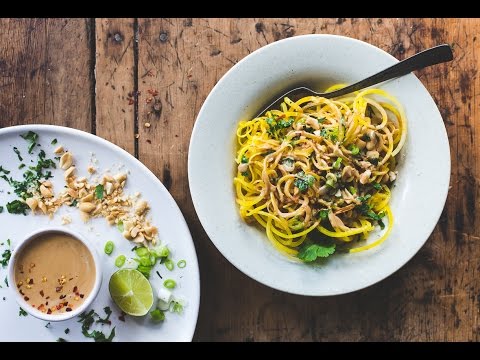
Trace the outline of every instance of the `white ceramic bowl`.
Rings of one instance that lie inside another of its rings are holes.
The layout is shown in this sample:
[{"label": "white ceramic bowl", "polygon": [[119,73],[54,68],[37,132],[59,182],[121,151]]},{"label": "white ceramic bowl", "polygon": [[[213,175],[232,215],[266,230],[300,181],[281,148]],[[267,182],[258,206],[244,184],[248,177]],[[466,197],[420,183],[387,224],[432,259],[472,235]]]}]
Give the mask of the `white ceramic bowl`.
[{"label": "white ceramic bowl", "polygon": [[355,39],[333,35],[304,35],[279,41],[261,48],[243,59],[229,70],[213,89],[200,110],[193,131],[189,150],[188,165],[189,183],[193,202],[200,220],[213,243],[232,264],[252,278],[270,287],[295,294],[324,296],[346,293],[367,287],[387,277],[411,259],[427,240],[439,218],[447,196],[450,173],[450,158],[447,134],[440,114],[429,93],[413,73],[379,85],[393,95],[404,105],[408,121],[408,136],[401,158],[398,179],[393,190],[391,205],[395,219],[392,235],[379,247],[359,253],[332,256],[323,266],[310,266],[289,261],[269,244],[264,232],[243,222],[240,218],[235,200],[233,181],[236,166],[234,161],[236,127],[240,120],[253,118],[267,101],[298,85],[307,85],[319,91],[334,83],[354,83],[395,63],[397,59],[377,47]]},{"label": "white ceramic bowl", "polygon": [[[97,253],[95,249],[84,236],[72,230],[60,227],[46,227],[31,233],[19,242],[18,246],[14,250],[8,266],[8,282],[18,304],[27,312],[33,316],[49,322],[68,320],[84,312],[90,305],[98,294],[102,280],[102,274],[101,265]],[[27,245],[41,235],[47,233],[62,233],[67,234],[82,242],[90,252],[94,260],[95,270],[95,281],[92,290],[81,305],[69,312],[57,314],[46,314],[31,306],[27,303],[19,292],[16,285],[15,278],[15,264],[19,255]]]}]

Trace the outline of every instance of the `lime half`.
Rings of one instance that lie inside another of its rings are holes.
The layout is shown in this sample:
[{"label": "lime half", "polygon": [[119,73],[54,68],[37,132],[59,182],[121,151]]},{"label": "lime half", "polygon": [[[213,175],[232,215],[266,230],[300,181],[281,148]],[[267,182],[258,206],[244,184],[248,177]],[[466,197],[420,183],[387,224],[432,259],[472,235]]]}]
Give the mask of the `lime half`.
[{"label": "lime half", "polygon": [[109,283],[109,289],[111,297],[121,310],[125,312],[126,314],[134,316],[141,316],[146,315],[153,304],[153,290],[148,280],[138,270],[132,269],[120,269],[111,276]]}]

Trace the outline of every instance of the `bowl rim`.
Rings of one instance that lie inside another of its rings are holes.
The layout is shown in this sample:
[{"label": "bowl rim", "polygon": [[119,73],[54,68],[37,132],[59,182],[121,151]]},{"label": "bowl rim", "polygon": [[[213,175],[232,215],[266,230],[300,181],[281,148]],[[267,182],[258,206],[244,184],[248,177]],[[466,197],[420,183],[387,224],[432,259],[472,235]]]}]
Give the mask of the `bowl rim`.
[{"label": "bowl rim", "polygon": [[[73,230],[64,228],[57,226],[48,226],[36,230],[26,235],[23,239],[19,241],[15,248],[13,249],[11,258],[8,265],[8,271],[7,275],[11,290],[15,297],[15,299],[22,309],[31,315],[39,319],[52,322],[55,322],[68,320],[84,312],[91,304],[99,293],[102,281],[102,270],[97,251],[86,237],[79,233]],[[95,267],[95,281],[92,290],[81,305],[72,311],[56,315],[44,313],[31,306],[26,302],[17,289],[15,281],[15,264],[22,250],[35,239],[42,235],[49,233],[61,233],[69,235],[81,242],[86,246],[92,256]]]},{"label": "bowl rim", "polygon": [[[358,44],[370,52],[379,54],[395,63],[399,62],[399,60],[386,51],[370,43],[354,38],[348,36],[332,34],[307,34],[303,35],[296,35],[292,37],[272,42],[257,49],[244,57],[227,71],[218,81],[209,93],[197,115],[190,140],[188,159],[188,174],[190,194],[194,208],[201,223],[210,240],[220,253],[238,270],[250,278],[264,285],[276,290],[297,295],[322,297],[340,295],[355,292],[372,286],[380,282],[393,274],[400,269],[412,259],[425,244],[431,235],[437,224],[446,202],[449,188],[451,167],[450,151],[446,129],[442,122],[441,129],[444,140],[446,140],[448,156],[444,161],[449,171],[445,175],[445,185],[439,197],[441,200],[442,206],[432,212],[432,218],[436,219],[428,228],[428,235],[420,242],[415,245],[416,249],[401,263],[385,272],[374,280],[365,285],[351,289],[337,291],[326,294],[314,291],[310,292],[302,292],[297,289],[289,288],[271,283],[265,278],[259,278],[249,269],[244,267],[243,263],[226,251],[226,248],[217,246],[218,240],[213,240],[215,233],[211,225],[204,226],[205,214],[201,212],[201,195],[199,191],[194,190],[198,188],[193,180],[194,166],[192,158],[192,150],[196,142],[197,135],[200,131],[199,119],[203,117],[206,110],[206,106],[217,93],[223,84],[237,68],[245,62],[250,61],[252,57],[260,55],[274,47],[291,42],[307,38],[330,39],[336,39]],[[415,79],[420,90],[425,92],[427,96],[432,102],[441,121],[442,117],[438,108],[433,100],[432,96],[420,80],[412,72],[405,76]]]}]

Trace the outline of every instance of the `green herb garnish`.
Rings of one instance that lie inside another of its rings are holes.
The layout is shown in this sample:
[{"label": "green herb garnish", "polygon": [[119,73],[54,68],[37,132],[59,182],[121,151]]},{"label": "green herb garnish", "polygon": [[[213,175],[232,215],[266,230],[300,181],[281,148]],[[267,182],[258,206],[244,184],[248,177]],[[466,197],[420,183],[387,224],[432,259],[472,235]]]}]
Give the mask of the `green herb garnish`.
[{"label": "green herb garnish", "polygon": [[13,150],[16,154],[19,160],[19,161],[23,161],[23,157],[21,156],[20,152],[17,147],[13,147]]},{"label": "green herb garnish", "polygon": [[66,328],[64,331],[65,334],[69,334],[70,330],[69,328]]},{"label": "green herb garnish", "polygon": [[11,256],[11,250],[7,249],[5,250],[4,250],[1,256],[0,264],[2,265],[2,268],[8,267],[7,266],[10,260]]},{"label": "green herb garnish", "polygon": [[339,169],[343,159],[340,157],[338,157],[334,163],[333,166],[333,168],[338,170]]},{"label": "green herb garnish", "polygon": [[58,342],[69,342],[65,339],[60,337],[55,341]]},{"label": "green herb garnish", "polygon": [[314,176],[305,174],[303,171],[301,171],[295,175],[296,179],[294,181],[294,186],[295,186],[302,192],[303,192],[307,191],[309,187],[312,187],[315,181],[315,177]]},{"label": "green herb garnish", "polygon": [[328,216],[329,210],[327,209],[323,209],[319,211],[319,217],[320,219],[324,219],[328,218]]},{"label": "green herb garnish", "polygon": [[25,203],[19,200],[13,200],[13,201],[6,204],[7,211],[12,214],[21,214],[26,215],[26,210],[28,209],[28,205]]},{"label": "green herb garnish", "polygon": [[24,309],[20,307],[19,310],[19,316],[24,316],[25,318],[28,314]]},{"label": "green herb garnish", "polygon": [[58,142],[56,138],[55,138],[51,141],[51,145],[54,145],[58,143],[56,142]]},{"label": "green herb garnish", "polygon": [[248,159],[245,155],[242,155],[241,162],[242,163],[248,163],[249,162]]},{"label": "green herb garnish", "polygon": [[35,146],[37,145],[38,135],[37,133],[30,131],[26,133],[21,135],[19,135],[29,143],[28,149],[28,153],[31,154]]},{"label": "green herb garnish", "polygon": [[359,147],[353,144],[349,146],[349,150],[350,150],[352,155],[356,155],[359,154],[360,150]]},{"label": "green herb garnish", "polygon": [[107,338],[104,333],[100,331],[94,330],[90,333],[89,331],[91,327],[95,322],[95,318],[97,317],[100,318],[97,322],[104,324],[110,324],[110,321],[108,319],[110,317],[111,311],[109,307],[104,308],[104,310],[107,314],[107,318],[102,320],[98,314],[93,310],[87,313],[83,313],[79,315],[79,320],[77,321],[82,323],[82,334],[86,337],[93,338],[95,342],[111,342],[115,335],[115,326],[112,330],[109,336]]},{"label": "green herb garnish", "polygon": [[95,195],[97,199],[103,199],[104,195],[104,186],[101,184],[100,184],[95,187]]},{"label": "green herb garnish", "polygon": [[372,183],[373,188],[375,188],[377,190],[381,190],[382,188],[381,184],[377,183]]},{"label": "green herb garnish", "polygon": [[307,244],[302,247],[297,256],[297,257],[305,262],[312,262],[319,258],[326,258],[335,253],[335,244],[330,245],[326,246],[317,244]]}]

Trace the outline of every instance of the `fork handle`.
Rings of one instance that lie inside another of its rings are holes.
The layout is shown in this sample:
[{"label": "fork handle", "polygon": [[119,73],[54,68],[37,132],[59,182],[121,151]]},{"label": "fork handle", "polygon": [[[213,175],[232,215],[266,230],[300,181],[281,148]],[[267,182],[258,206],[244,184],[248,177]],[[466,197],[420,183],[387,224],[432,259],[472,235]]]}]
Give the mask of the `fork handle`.
[{"label": "fork handle", "polygon": [[413,71],[418,70],[433,65],[453,60],[453,54],[450,45],[446,44],[444,44],[425,50],[397,63],[390,67],[382,71],[360,81],[339,90],[327,93],[324,96],[331,98],[347,94],[397,77],[405,75]]}]

